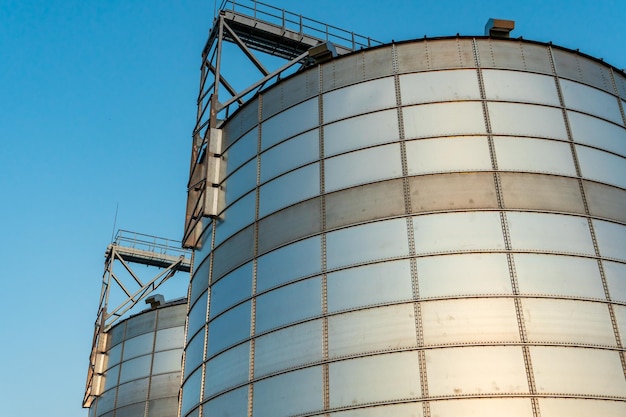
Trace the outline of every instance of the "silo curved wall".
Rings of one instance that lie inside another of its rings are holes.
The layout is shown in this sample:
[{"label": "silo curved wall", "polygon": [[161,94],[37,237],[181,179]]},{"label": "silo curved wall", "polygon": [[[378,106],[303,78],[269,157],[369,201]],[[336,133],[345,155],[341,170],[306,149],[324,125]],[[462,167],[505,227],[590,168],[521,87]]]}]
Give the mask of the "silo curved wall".
[{"label": "silo curved wall", "polygon": [[176,417],[178,412],[181,373],[187,305],[186,299],[176,303],[145,311],[129,318],[117,324],[109,330],[107,337],[107,359],[104,391],[94,402],[89,411],[89,417]]},{"label": "silo curved wall", "polygon": [[414,41],[380,47],[341,57],[282,81],[250,102],[224,123],[226,209],[215,224],[207,223],[192,282],[181,415],[329,416],[410,416],[507,415],[515,417],[602,416],[626,416],[625,342],[626,338],[626,79],[623,73],[590,57],[549,45],[517,40],[455,38]]}]

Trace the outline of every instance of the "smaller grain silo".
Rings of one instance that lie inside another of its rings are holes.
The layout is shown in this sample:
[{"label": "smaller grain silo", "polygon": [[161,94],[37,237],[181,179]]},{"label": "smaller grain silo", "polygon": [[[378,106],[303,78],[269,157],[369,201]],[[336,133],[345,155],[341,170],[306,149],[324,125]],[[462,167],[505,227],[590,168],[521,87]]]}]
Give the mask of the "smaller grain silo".
[{"label": "smaller grain silo", "polygon": [[106,333],[106,358],[103,392],[92,404],[89,417],[133,417],[138,416],[161,417],[173,417],[177,415],[182,351],[184,340],[184,328],[186,316],[186,299],[180,299],[155,308],[151,308],[117,324]]}]

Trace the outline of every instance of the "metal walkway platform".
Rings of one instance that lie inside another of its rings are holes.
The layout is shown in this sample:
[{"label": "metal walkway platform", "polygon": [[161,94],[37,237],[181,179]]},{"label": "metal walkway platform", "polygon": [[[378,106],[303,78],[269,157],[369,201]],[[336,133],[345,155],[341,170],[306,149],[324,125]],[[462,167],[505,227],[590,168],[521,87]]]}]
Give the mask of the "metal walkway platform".
[{"label": "metal walkway platform", "polygon": [[132,232],[119,230],[114,243],[108,246],[105,254],[105,258],[111,257],[114,251],[127,262],[162,268],[168,268],[174,264],[178,264],[177,271],[186,272],[190,272],[191,266],[190,255],[189,251],[180,248],[180,242]]},{"label": "metal walkway platform", "polygon": [[[329,41],[334,44],[339,55],[348,53],[360,48],[371,46],[371,40],[347,31],[290,13],[275,8],[276,14],[260,13],[255,9],[251,15],[239,11],[226,9],[222,13],[224,20],[240,39],[251,49],[290,60],[297,57],[311,48]],[[249,11],[240,4],[233,1],[228,1],[234,8],[239,7]],[[234,38],[225,32],[225,40],[235,42]],[[207,44],[211,44],[214,36],[219,34],[213,33]],[[259,17],[263,17],[269,20],[263,20]],[[270,20],[277,20],[276,24]],[[214,27],[214,33],[218,28]]]}]

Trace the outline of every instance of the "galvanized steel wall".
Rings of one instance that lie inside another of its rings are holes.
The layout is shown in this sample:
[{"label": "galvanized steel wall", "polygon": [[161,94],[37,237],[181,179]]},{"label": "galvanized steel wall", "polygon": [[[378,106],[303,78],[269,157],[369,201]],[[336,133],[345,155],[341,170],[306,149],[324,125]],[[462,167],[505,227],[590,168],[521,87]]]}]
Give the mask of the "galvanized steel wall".
[{"label": "galvanized steel wall", "polygon": [[176,417],[178,412],[181,372],[187,304],[183,301],[177,304],[165,306],[138,314],[116,325],[108,332],[107,349],[107,358],[104,393],[94,401],[89,410],[89,417]]},{"label": "galvanized steel wall", "polygon": [[626,76],[603,63],[561,48],[519,40],[454,38],[414,41],[367,50],[339,58],[281,82],[246,105],[225,123],[226,208],[216,226],[207,223],[202,249],[195,253],[195,273],[192,282],[181,416],[222,415],[273,417],[302,415],[357,416],[451,416],[468,415],[526,417],[626,416],[626,179]]}]

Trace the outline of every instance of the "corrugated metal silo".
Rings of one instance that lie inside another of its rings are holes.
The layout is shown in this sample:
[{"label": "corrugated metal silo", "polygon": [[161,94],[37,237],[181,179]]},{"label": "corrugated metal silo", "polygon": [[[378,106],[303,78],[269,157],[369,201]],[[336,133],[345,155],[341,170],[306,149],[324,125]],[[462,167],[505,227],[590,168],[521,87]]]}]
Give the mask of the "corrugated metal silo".
[{"label": "corrugated metal silo", "polygon": [[157,308],[147,310],[118,323],[105,334],[105,345],[104,384],[102,392],[90,405],[89,417],[175,417],[178,411],[181,367],[187,306],[186,298],[176,302],[171,302]]},{"label": "corrugated metal silo", "polygon": [[366,49],[313,66],[258,94],[220,125],[224,208],[214,221],[205,220],[192,283],[182,400],[182,417],[225,415],[267,417],[326,415],[334,417],[505,415],[515,417],[626,416],[626,127],[626,75],[609,65],[579,53],[550,45],[522,40],[458,37],[416,40]]}]

